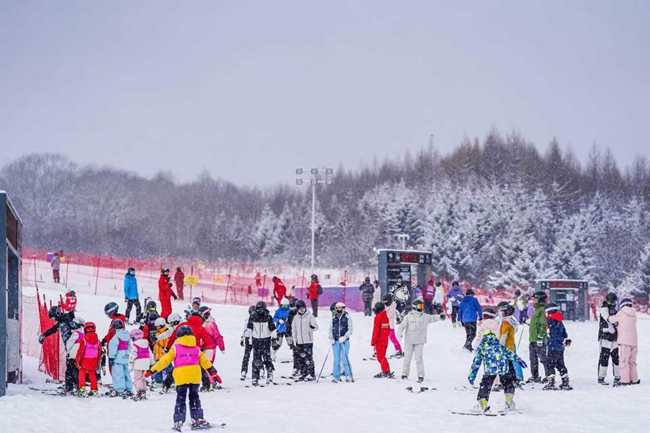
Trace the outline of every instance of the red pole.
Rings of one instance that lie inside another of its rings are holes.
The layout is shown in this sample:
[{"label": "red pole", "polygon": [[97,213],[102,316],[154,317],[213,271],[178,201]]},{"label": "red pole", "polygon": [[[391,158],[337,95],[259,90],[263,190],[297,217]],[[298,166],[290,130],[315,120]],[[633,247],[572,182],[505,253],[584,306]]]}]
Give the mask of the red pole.
[{"label": "red pole", "polygon": [[97,265],[96,282],[94,294],[97,295],[98,281],[99,274],[100,262],[101,259],[98,255],[97,260]]},{"label": "red pole", "polygon": [[227,287],[227,288],[224,301],[224,305],[227,304],[227,298],[230,285],[231,276],[232,270],[232,266],[231,264],[228,276]]}]

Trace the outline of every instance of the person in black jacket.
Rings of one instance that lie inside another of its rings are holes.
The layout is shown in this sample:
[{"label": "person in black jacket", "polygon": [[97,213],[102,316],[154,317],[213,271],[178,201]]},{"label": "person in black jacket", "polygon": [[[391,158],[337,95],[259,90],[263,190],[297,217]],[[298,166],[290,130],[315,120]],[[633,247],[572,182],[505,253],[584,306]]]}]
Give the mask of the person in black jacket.
[{"label": "person in black jacket", "polygon": [[292,377],[296,377],[298,374],[299,358],[299,352],[297,347],[294,343],[292,332],[292,326],[293,320],[298,313],[296,303],[297,305],[298,298],[292,298],[290,302],[290,311],[287,320],[287,324],[285,333],[285,337],[290,348],[291,348],[293,357],[293,368]]},{"label": "person in black jacket", "polygon": [[370,278],[366,276],[364,283],[358,288],[362,293],[362,297],[364,304],[364,316],[372,316],[372,303],[374,295],[375,288],[370,282]]},{"label": "person in black jacket", "polygon": [[605,300],[602,305],[599,316],[599,329],[598,338],[600,346],[599,366],[598,375],[598,383],[605,384],[605,378],[607,374],[609,359],[611,356],[613,367],[613,371],[614,379],[613,386],[620,386],[619,357],[619,353],[617,341],[618,335],[617,326],[607,321],[609,317],[617,313],[616,305],[617,301],[617,295],[613,293],[608,293]]},{"label": "person in black jacket", "polygon": [[252,338],[253,352],[252,385],[257,387],[261,369],[263,365],[267,373],[266,383],[273,383],[273,375],[274,367],[271,358],[271,340],[277,338],[277,330],[273,318],[267,309],[266,303],[262,302],[257,302],[254,313],[249,318],[246,334],[246,338]]}]

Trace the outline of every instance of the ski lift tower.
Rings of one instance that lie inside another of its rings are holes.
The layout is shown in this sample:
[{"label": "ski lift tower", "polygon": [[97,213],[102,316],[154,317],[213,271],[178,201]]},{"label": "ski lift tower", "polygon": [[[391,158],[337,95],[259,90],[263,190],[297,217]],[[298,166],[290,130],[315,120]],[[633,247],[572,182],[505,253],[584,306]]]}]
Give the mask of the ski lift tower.
[{"label": "ski lift tower", "polygon": [[422,286],[432,277],[432,251],[426,251],[395,250],[391,249],[378,249],[378,279],[381,290],[382,297],[388,292],[389,288],[395,284],[398,276],[402,277],[404,282],[411,293],[411,275],[412,267],[416,266],[417,283]]},{"label": "ski lift tower", "polygon": [[0,190],[0,239],[5,239],[5,244],[0,250],[0,397],[6,394],[7,383],[20,383],[22,378],[22,359],[20,347],[21,283],[22,249],[22,223],[6,192]]}]

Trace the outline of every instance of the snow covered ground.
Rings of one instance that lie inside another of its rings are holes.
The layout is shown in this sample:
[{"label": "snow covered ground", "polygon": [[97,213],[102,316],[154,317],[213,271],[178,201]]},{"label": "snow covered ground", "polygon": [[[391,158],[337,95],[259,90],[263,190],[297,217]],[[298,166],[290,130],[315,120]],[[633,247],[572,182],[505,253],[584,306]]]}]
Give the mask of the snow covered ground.
[{"label": "snow covered ground", "polygon": [[[332,384],[329,377],[318,383],[301,383],[290,386],[272,386],[259,389],[244,387],[251,383],[239,381],[242,352],[238,341],[248,308],[235,306],[214,306],[213,312],[226,342],[226,355],[217,355],[216,366],[224,381],[224,390],[200,394],[207,420],[216,423],[226,422],[228,431],[249,432],[328,432],[332,431],[385,432],[444,429],[448,432],[493,431],[521,433],[523,428],[533,432],[603,432],[615,429],[626,432],[646,432],[648,427],[650,352],[650,316],[641,316],[639,322],[639,368],[642,385],[615,389],[596,384],[598,350],[596,322],[581,323],[567,322],[566,326],[573,343],[566,353],[566,361],[574,390],[569,392],[546,392],[539,389],[518,391],[514,399],[523,413],[494,418],[459,416],[448,413],[448,409],[463,410],[475,405],[476,391],[456,391],[456,387],[466,384],[471,355],[462,351],[464,330],[452,328],[450,321],[436,323],[430,326],[429,343],[425,348],[426,386],[438,388],[433,392],[412,395],[403,389],[416,385],[414,381],[378,379],[371,377],[380,370],[377,362],[361,360],[371,354],[370,339],[373,319],[354,312],[354,334],[351,340],[351,360],[356,383]],[[164,395],[154,394],[145,402],[107,398],[85,399],[44,395],[27,388],[45,382],[45,377],[37,371],[37,359],[27,358],[25,362],[25,385],[10,386],[7,397],[0,398],[0,432],[45,432],[98,431],[147,433],[170,431],[175,394]],[[119,289],[114,297],[94,296],[88,292],[88,281],[71,279],[70,288],[78,287],[78,315],[97,324],[100,336],[107,330],[108,320],[103,314],[103,306],[110,301],[117,301],[125,309]],[[315,347],[317,371],[322,365],[329,347],[327,336],[329,313],[321,309]],[[40,284],[41,292],[50,298],[61,293],[61,287],[53,284]],[[276,382],[287,382],[279,377],[290,374],[291,364],[276,364]],[[493,408],[503,407],[503,393],[493,393],[490,403]],[[402,360],[390,360],[391,368],[399,378]],[[278,361],[292,358],[286,345],[278,354]],[[121,281],[100,280],[108,288],[121,287]],[[528,350],[524,334],[520,355],[528,361]],[[323,374],[331,374],[332,364],[330,356]],[[24,288],[25,295],[35,294],[33,286]],[[174,308],[179,311],[186,305],[176,301]]]}]

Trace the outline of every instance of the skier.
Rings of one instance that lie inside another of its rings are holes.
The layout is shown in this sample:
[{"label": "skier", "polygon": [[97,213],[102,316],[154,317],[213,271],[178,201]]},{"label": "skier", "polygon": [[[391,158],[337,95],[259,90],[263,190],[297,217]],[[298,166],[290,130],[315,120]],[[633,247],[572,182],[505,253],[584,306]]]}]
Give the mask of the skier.
[{"label": "skier", "polygon": [[[164,355],[167,349],[167,345],[171,336],[173,335],[175,330],[179,327],[182,320],[181,315],[176,312],[172,312],[167,319],[167,326],[159,327],[156,336],[156,341],[153,348],[154,358],[155,362],[159,361]],[[162,391],[166,394],[173,384],[173,366],[169,365],[165,370],[155,375],[156,379],[155,382],[159,383],[162,382]]]},{"label": "skier", "polygon": [[[65,346],[72,335],[73,331],[84,327],[75,318],[75,313],[71,311],[64,314],[60,306],[56,305],[51,307],[48,311],[48,317],[56,322],[54,325],[40,335],[38,341],[42,345],[46,338],[58,332],[59,332]],[[74,375],[77,370],[73,360],[71,358],[70,362],[66,362],[66,372],[65,376],[69,379],[65,382],[63,394],[69,393],[73,393],[75,388],[74,379]],[[67,372],[68,366],[70,367],[70,373]]]},{"label": "skier", "polygon": [[307,294],[307,298],[311,300],[311,305],[313,313],[313,317],[318,317],[318,308],[319,298],[323,293],[323,289],[319,282],[317,274],[312,274],[310,278],[311,282]]},{"label": "skier", "polygon": [[471,346],[474,350],[477,348],[481,338],[485,331],[492,330],[495,334],[500,335],[500,325],[496,319],[497,315],[496,311],[493,308],[489,307],[482,311],[483,316],[483,320],[478,330],[477,335],[473,342]]},{"label": "skier", "polygon": [[616,315],[617,311],[616,307],[617,297],[615,293],[608,293],[601,307],[599,317],[599,332],[598,336],[600,347],[600,351],[598,376],[598,383],[605,385],[605,378],[607,375],[608,366],[610,356],[612,359],[614,380],[613,386],[620,386],[619,357],[619,353],[617,340],[618,338],[618,331],[616,325],[608,320],[610,316]]},{"label": "skier", "polygon": [[564,362],[564,353],[565,347],[570,345],[571,341],[562,322],[563,318],[558,306],[554,303],[548,303],[545,307],[545,311],[547,315],[548,326],[549,330],[546,372],[547,383],[542,390],[556,390],[555,383],[555,370],[557,369],[561,376],[562,383],[558,389],[567,390],[572,389],[569,382],[568,371]]},{"label": "skier", "polygon": [[475,378],[482,363],[484,366],[484,374],[480,384],[477,397],[478,403],[473,409],[474,412],[484,413],[489,410],[488,402],[492,386],[497,376],[499,376],[505,392],[505,411],[512,411],[517,409],[513,399],[514,393],[514,389],[513,374],[507,374],[513,370],[511,367],[514,363],[520,364],[523,368],[527,367],[525,362],[515,354],[500,343],[494,331],[488,330],[482,337],[473,361],[468,378],[470,385],[474,385]]},{"label": "skier", "polygon": [[170,281],[170,272],[169,268],[165,267],[161,271],[161,275],[158,282],[159,292],[159,300],[161,304],[161,311],[160,316],[166,319],[172,311],[171,298],[172,296],[176,301],[177,296],[172,289],[173,285]]},{"label": "skier", "polygon": [[[205,346],[203,352],[207,359],[213,364],[216,356],[216,348],[218,347],[222,354],[225,355],[225,346],[224,339],[220,332],[215,320],[211,313],[211,309],[206,306],[200,306],[199,312],[204,321],[203,325],[205,329],[210,337],[210,341]],[[212,391],[215,386],[219,389],[220,385],[211,382],[210,377],[204,369],[202,372],[202,391]]]},{"label": "skier", "polygon": [[286,321],[287,321],[290,311],[289,304],[290,304],[289,300],[284,296],[280,302],[280,306],[275,312],[273,317],[278,334],[277,338],[272,341],[272,350],[271,355],[272,361],[276,362],[276,353],[280,348],[282,344],[283,340],[286,335],[287,325]]},{"label": "skier", "polygon": [[457,280],[453,280],[451,289],[447,292],[446,299],[452,302],[452,308],[451,313],[452,325],[454,328],[457,327],[457,319],[460,306],[460,303],[464,296],[462,291]]},{"label": "skier", "polygon": [[267,373],[267,384],[273,382],[273,378],[274,366],[271,360],[271,340],[277,338],[277,331],[272,317],[267,309],[266,303],[260,301],[255,305],[255,310],[249,319],[247,326],[246,337],[252,338],[253,356],[252,385],[257,387],[260,376],[260,370],[264,367]]},{"label": "skier", "polygon": [[[73,331],[65,344],[66,354],[66,364],[64,384],[64,392],[72,394],[78,388],[79,376],[79,370],[78,363],[76,359],[81,341],[84,339],[84,333],[82,329],[77,329]],[[85,327],[85,322],[82,318],[78,317],[74,319],[76,323]],[[93,370],[93,376],[95,373]]]},{"label": "skier", "polygon": [[287,291],[286,287],[282,281],[281,279],[276,276],[275,276],[271,278],[274,285],[273,292],[273,296],[276,300],[278,303],[278,307],[279,305],[280,307],[282,299],[286,297],[285,296]]},{"label": "skier", "polygon": [[430,314],[430,315],[434,314],[434,310],[433,301],[435,296],[436,288],[433,279],[430,279],[427,284],[424,288],[422,297],[424,302],[424,310],[425,314]]},{"label": "skier", "polygon": [[184,300],[184,282],[185,276],[180,266],[178,266],[174,275],[174,281],[176,285],[177,291],[177,295],[179,300]]},{"label": "skier", "polygon": [[158,316],[157,312],[152,312],[148,314],[148,320],[146,325],[142,329],[144,337],[148,342],[149,346],[152,350],[157,340],[157,336],[160,325],[165,325],[166,323],[165,319]]},{"label": "skier", "polygon": [[87,396],[92,396],[96,394],[98,390],[98,384],[96,372],[100,362],[102,354],[100,342],[96,333],[96,325],[92,322],[87,322],[84,326],[84,333],[79,342],[79,347],[74,360],[78,369],[78,375],[77,379],[78,383],[80,397],[85,396],[86,377],[90,381],[91,389]]},{"label": "skier", "polygon": [[399,359],[404,357],[404,353],[399,341],[396,336],[395,330],[397,313],[397,307],[392,294],[386,294],[383,298],[383,303],[384,303],[387,316],[388,316],[390,329],[389,334],[389,338],[393,345],[396,352],[393,357]]},{"label": "skier", "polygon": [[423,358],[423,348],[427,341],[428,325],[439,320],[443,320],[447,317],[442,314],[438,316],[434,315],[424,314],[424,303],[420,299],[413,302],[413,310],[406,315],[399,326],[398,332],[400,341],[404,335],[405,352],[402,370],[402,379],[408,379],[410,372],[410,365],[414,354],[415,356],[418,379],[418,383],[423,383],[425,372]]},{"label": "skier", "polygon": [[408,312],[406,309],[406,305],[410,302],[411,294],[407,285],[403,283],[403,278],[400,274],[396,279],[396,284],[392,287],[390,291],[396,304],[396,308],[398,313],[400,313],[396,315],[396,321],[398,325],[400,323],[404,315]]},{"label": "skier", "polygon": [[375,291],[375,287],[370,283],[370,278],[366,277],[363,284],[360,285],[359,289],[362,293],[362,297],[364,305],[364,316],[372,316],[372,303]]},{"label": "skier", "polygon": [[371,345],[375,348],[377,359],[381,367],[381,372],[374,376],[376,378],[394,378],[394,373],[390,371],[390,366],[386,357],[386,353],[388,345],[388,341],[390,332],[390,326],[388,317],[384,303],[375,303],[373,310],[375,314],[372,336]]},{"label": "skier", "polygon": [[160,316],[157,310],[157,306],[155,301],[153,301],[150,297],[146,297],[144,302],[145,306],[144,310],[139,317],[136,317],[137,324],[142,331],[149,321],[149,314],[153,312]]},{"label": "skier", "polygon": [[162,371],[173,362],[175,367],[173,373],[173,377],[176,384],[177,396],[173,418],[174,422],[174,429],[180,432],[186,419],[186,400],[189,392],[190,415],[192,420],[192,429],[210,428],[210,424],[205,420],[199,396],[199,386],[201,382],[201,368],[206,369],[217,383],[221,382],[216,370],[197,345],[196,339],[190,326],[182,325],[177,330],[177,341],[173,344],[168,353],[161,358],[145,375],[147,377],[156,372]]},{"label": "skier", "polygon": [[349,361],[349,355],[350,343],[349,339],[353,331],[353,324],[352,319],[345,309],[345,304],[341,302],[337,302],[335,309],[335,313],[330,323],[329,334],[329,339],[332,346],[333,360],[332,382],[337,383],[341,382],[341,364],[342,362],[345,375],[345,381],[348,382],[352,379],[351,367]]},{"label": "skier", "polygon": [[113,388],[110,394],[112,396],[130,396],[132,393],[132,387],[133,385],[129,369],[129,360],[131,344],[129,332],[124,327],[124,322],[117,320],[110,325],[114,329],[115,334],[109,342],[108,347],[109,366],[111,367],[111,374],[113,382]]},{"label": "skier", "polygon": [[194,297],[191,302],[187,307],[184,312],[186,321],[190,316],[194,314],[198,314],[201,306],[202,302],[201,298],[197,297]]},{"label": "skier", "polygon": [[444,289],[441,282],[439,280],[435,285],[435,290],[433,302],[433,314],[439,314],[444,312],[443,305],[445,302],[445,296]]},{"label": "skier", "polygon": [[292,377],[297,377],[299,372],[298,370],[299,360],[299,354],[298,349],[294,342],[292,334],[292,324],[295,317],[298,314],[297,305],[298,298],[291,298],[289,305],[290,309],[288,317],[286,323],[286,335],[287,343],[292,351],[293,362],[293,366]]},{"label": "skier", "polygon": [[462,299],[458,312],[459,319],[466,331],[466,341],[463,348],[472,353],[472,344],[477,332],[477,320],[482,320],[482,312],[481,307],[477,299],[475,298],[473,289],[468,288],[465,295]]},{"label": "skier", "polygon": [[539,373],[539,362],[544,366],[545,376],[548,376],[546,362],[547,364],[547,321],[545,313],[545,308],[547,296],[544,291],[537,291],[533,296],[533,301],[535,305],[534,311],[530,319],[529,332],[529,352],[531,367],[531,377],[526,381],[529,383],[542,382]]},{"label": "skier", "polygon": [[75,311],[76,309],[77,299],[76,294],[74,290],[68,290],[66,293],[65,297],[65,301],[63,302],[62,309],[64,312]]},{"label": "skier", "polygon": [[636,323],[637,319],[636,311],[633,307],[632,299],[626,298],[620,302],[620,311],[614,315],[609,316],[608,321],[617,325],[618,335],[617,342],[619,346],[620,364],[620,385],[634,385],[640,383],[637,370],[637,354],[638,348],[637,327]]},{"label": "skier", "polygon": [[245,350],[242,362],[241,376],[240,380],[245,380],[247,375],[248,370],[248,366],[252,349],[252,337],[247,336],[248,324],[250,319],[255,311],[255,306],[250,306],[248,310],[248,317],[245,319],[243,331],[240,340],[240,345],[245,348]]},{"label": "skier", "polygon": [[129,334],[132,344],[130,352],[129,361],[130,368],[133,370],[133,380],[135,391],[134,400],[142,400],[146,399],[146,383],[145,374],[155,362],[154,356],[142,331],[138,329],[132,329]]},{"label": "skier", "polygon": [[[513,352],[517,354],[515,343],[515,337],[519,321],[514,317],[515,311],[514,306],[505,301],[497,305],[501,316],[499,335],[500,343]],[[514,370],[516,376],[517,386],[523,378],[523,372],[518,364],[513,364]]]},{"label": "skier", "polygon": [[51,262],[51,266],[53,273],[53,277],[54,283],[60,283],[60,273],[61,259],[59,253],[60,252],[55,252],[53,255]]},{"label": "skier", "polygon": [[128,324],[133,324],[130,320],[130,314],[133,306],[135,305],[136,311],[136,318],[139,318],[141,314],[141,305],[139,299],[137,281],[135,275],[135,269],[131,267],[125,275],[124,280],[124,291],[125,301],[127,305],[125,313],[126,319]]},{"label": "skier", "polygon": [[318,325],[315,317],[308,311],[304,301],[300,300],[296,302],[297,313],[293,319],[291,327],[293,342],[297,347],[298,355],[298,368],[300,381],[311,381],[315,380],[315,367],[313,357],[313,333],[318,330]]}]

